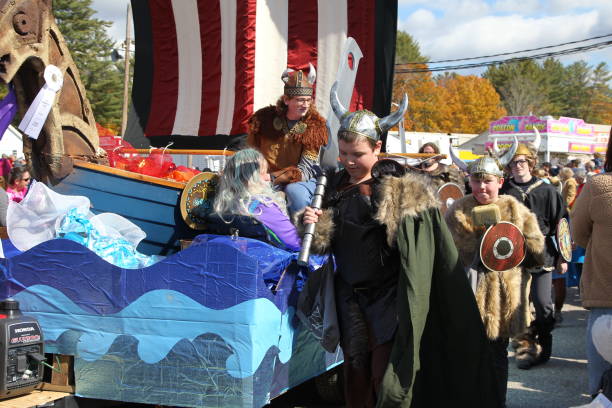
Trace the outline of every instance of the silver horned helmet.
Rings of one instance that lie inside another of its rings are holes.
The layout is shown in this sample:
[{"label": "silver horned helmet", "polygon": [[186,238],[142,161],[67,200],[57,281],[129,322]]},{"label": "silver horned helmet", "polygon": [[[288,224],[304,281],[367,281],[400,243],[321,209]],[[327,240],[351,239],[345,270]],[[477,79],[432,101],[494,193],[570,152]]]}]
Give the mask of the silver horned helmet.
[{"label": "silver horned helmet", "polygon": [[408,107],[408,99],[406,93],[404,96],[398,109],[387,116],[383,118],[379,118],[373,113],[367,110],[360,110],[355,112],[351,112],[340,103],[337,93],[338,82],[335,82],[331,89],[330,96],[330,100],[332,108],[340,123],[340,127],[338,131],[338,135],[347,132],[362,135],[376,141],[380,140],[381,135],[399,122],[402,118]]},{"label": "silver horned helmet", "polygon": [[510,161],[514,156],[518,146],[518,139],[513,135],[514,141],[513,143],[506,153],[496,158],[486,155],[474,161],[468,165],[459,158],[455,152],[453,147],[450,147],[450,154],[453,161],[459,168],[470,175],[481,174],[490,174],[499,177],[503,177],[504,175],[502,170]]}]

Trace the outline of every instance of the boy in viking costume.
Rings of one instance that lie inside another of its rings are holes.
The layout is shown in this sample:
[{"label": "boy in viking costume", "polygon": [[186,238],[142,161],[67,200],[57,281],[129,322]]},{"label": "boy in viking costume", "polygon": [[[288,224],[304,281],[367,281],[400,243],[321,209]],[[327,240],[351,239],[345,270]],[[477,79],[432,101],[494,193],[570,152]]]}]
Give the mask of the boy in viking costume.
[{"label": "boy in viking costume", "polygon": [[344,354],[345,395],[347,407],[444,406],[496,407],[498,402],[486,345],[486,338],[474,298],[458,260],[456,249],[439,211],[437,198],[428,181],[421,174],[403,174],[403,167],[377,161],[381,146],[381,134],[399,121],[407,108],[406,96],[397,111],[382,119],[367,111],[348,112],[338,101],[335,83],[331,92],[332,109],[341,122],[338,133],[339,157],[344,169],[328,176],[328,185],[321,211],[307,207],[302,215],[298,214],[298,227],[311,223],[317,223],[312,250],[319,253],[330,252],[335,256],[335,300],[340,331],[340,344]]},{"label": "boy in viking costume", "polygon": [[518,368],[529,369],[534,365],[546,363],[550,358],[552,351],[552,331],[554,327],[554,307],[552,297],[552,271],[556,268],[561,273],[565,273],[567,269],[567,264],[559,254],[555,240],[556,230],[560,220],[567,216],[562,197],[553,186],[533,176],[532,172],[537,164],[537,152],[541,139],[539,131],[534,128],[536,135],[535,140],[531,146],[521,143],[513,154],[512,158],[507,164],[507,170],[512,176],[502,187],[500,193],[512,196],[522,203],[535,214],[541,231],[545,237],[544,266],[529,269],[532,275],[531,292],[531,298],[535,308],[535,319],[523,336],[517,337],[518,343],[516,360]]},{"label": "boy in viking costume", "polygon": [[[543,261],[544,237],[540,231],[534,214],[526,207],[511,196],[500,196],[499,191],[504,181],[503,173],[496,158],[485,156],[467,166],[455,156],[451,147],[451,155],[458,166],[469,173],[469,181],[472,193],[454,202],[445,215],[445,219],[453,237],[461,260],[468,273],[485,328],[490,349],[493,356],[500,394],[505,399],[508,375],[508,356],[507,349],[510,337],[523,333],[531,320],[529,302],[530,273],[525,270],[525,266],[540,265]],[[481,259],[480,248],[486,228],[501,221],[506,221],[515,225],[524,237],[526,257],[521,264],[519,258],[510,269],[502,271],[487,268]],[[503,164],[512,157],[512,150],[500,159]]]},{"label": "boy in viking costume", "polygon": [[316,184],[312,181],[319,174],[318,155],[320,147],[327,143],[328,133],[325,120],[317,111],[313,103],[313,88],[316,77],[315,69],[311,64],[308,76],[302,71],[285,70],[281,78],[284,83],[284,94],[278,100],[276,106],[271,105],[255,112],[249,122],[248,144],[261,152],[266,158],[274,185],[284,189],[287,196],[290,211],[294,212],[305,207],[309,202]]}]

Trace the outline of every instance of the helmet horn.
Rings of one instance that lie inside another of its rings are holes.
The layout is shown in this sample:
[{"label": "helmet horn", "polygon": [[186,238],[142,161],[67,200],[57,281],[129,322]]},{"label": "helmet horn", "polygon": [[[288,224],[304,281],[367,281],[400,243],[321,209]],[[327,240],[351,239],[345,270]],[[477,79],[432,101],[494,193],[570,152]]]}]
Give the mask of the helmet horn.
[{"label": "helmet horn", "polygon": [[494,155],[499,155],[500,151],[497,140],[497,138],[494,138],[493,147],[493,152],[496,154]]},{"label": "helmet horn", "polygon": [[381,132],[385,132],[395,125],[401,120],[405,113],[408,107],[408,98],[405,93],[400,105],[396,111],[385,117],[379,120],[379,125]]},{"label": "helmet horn", "polygon": [[462,171],[467,172],[468,172],[468,165],[464,162],[456,155],[455,150],[452,146],[449,147],[450,155],[452,160]]},{"label": "helmet horn", "polygon": [[309,71],[307,79],[310,84],[314,84],[316,80],[316,72],[315,67],[311,64],[313,63],[309,63]]},{"label": "helmet horn", "polygon": [[338,82],[336,81],[333,85],[330,92],[330,102],[335,115],[340,120],[347,114],[348,110],[344,107],[342,105],[339,99],[337,94]]},{"label": "helmet horn", "polygon": [[541,142],[541,136],[539,130],[534,126],[533,125],[533,129],[536,135],[534,140],[531,144],[532,147],[535,151],[537,155]]},{"label": "helmet horn", "polygon": [[286,84],[289,79],[289,73],[293,72],[294,70],[290,68],[287,68],[282,74],[281,76],[281,80]]},{"label": "helmet horn", "polygon": [[502,167],[503,166],[504,167],[511,161],[515,154],[517,150],[518,146],[518,141],[517,137],[513,134],[513,139],[514,139],[513,143],[504,155],[500,156],[498,159]]}]

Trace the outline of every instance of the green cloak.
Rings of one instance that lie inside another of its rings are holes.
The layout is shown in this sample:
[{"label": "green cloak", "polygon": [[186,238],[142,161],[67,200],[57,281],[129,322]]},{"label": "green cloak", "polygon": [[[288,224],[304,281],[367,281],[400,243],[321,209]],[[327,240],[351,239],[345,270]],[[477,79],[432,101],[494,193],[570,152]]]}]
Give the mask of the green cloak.
[{"label": "green cloak", "polygon": [[473,293],[461,264],[451,235],[437,208],[430,208],[413,216],[403,216],[397,231],[397,244],[401,254],[401,270],[398,286],[398,313],[399,323],[388,367],[384,376],[377,407],[481,407],[488,408],[500,406],[495,377],[484,328]]}]

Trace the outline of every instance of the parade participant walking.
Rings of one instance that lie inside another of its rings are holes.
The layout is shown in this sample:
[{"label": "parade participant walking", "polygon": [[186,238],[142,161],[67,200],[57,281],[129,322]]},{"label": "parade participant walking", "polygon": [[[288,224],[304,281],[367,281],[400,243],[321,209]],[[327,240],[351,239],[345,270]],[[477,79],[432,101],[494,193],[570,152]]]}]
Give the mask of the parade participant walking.
[{"label": "parade participant walking", "polygon": [[520,337],[516,358],[518,367],[522,369],[528,369],[535,365],[545,363],[549,360],[552,352],[552,331],[554,327],[554,310],[552,298],[552,272],[556,267],[560,273],[566,273],[568,264],[560,257],[555,242],[556,229],[559,221],[567,215],[563,201],[561,196],[554,187],[532,176],[531,172],[537,164],[537,150],[540,138],[537,131],[536,143],[531,148],[521,142],[507,167],[512,176],[501,188],[501,194],[508,194],[513,196],[527,207],[536,215],[540,229],[545,237],[545,254],[543,267],[529,268],[532,276],[531,287],[531,298],[535,307],[535,319],[525,334]]},{"label": "parade participant walking", "polygon": [[460,406],[487,407],[495,406],[497,400],[483,326],[471,290],[459,263],[455,247],[439,212],[435,193],[423,176],[411,173],[400,176],[404,168],[397,169],[394,175],[381,176],[376,165],[381,147],[381,134],[400,120],[407,107],[406,97],[397,111],[381,120],[369,111],[348,112],[338,101],[335,84],[331,93],[333,111],[340,120],[338,140],[342,171],[330,175],[322,211],[306,207],[302,223],[317,223],[312,249],[316,252],[332,252],[336,261],[335,294],[340,330],[340,343],[344,354],[345,396],[348,407],[380,407],[419,406],[442,406],[452,402]]},{"label": "parade participant walking", "polygon": [[[468,172],[472,194],[455,201],[446,213],[445,218],[459,252],[460,258],[471,279],[481,317],[485,325],[489,346],[493,356],[500,394],[505,404],[508,375],[508,355],[507,348],[511,337],[521,334],[526,330],[531,319],[529,307],[529,287],[531,277],[525,266],[539,266],[543,263],[544,237],[538,227],[535,215],[513,197],[508,195],[500,196],[499,191],[504,181],[503,172],[495,158],[485,156],[471,163],[469,167],[456,157],[451,150],[452,159],[461,168]],[[489,270],[480,258],[480,250],[482,239],[488,223],[492,225],[496,221],[506,221],[515,225],[522,233],[525,238],[525,250],[527,255],[521,264],[500,272]],[[482,222],[492,212],[493,216],[486,222]],[[499,220],[494,216],[499,211]],[[511,158],[511,151],[506,157]]]},{"label": "parade participant walking", "polygon": [[602,374],[612,367],[598,352],[593,344],[592,333],[593,322],[600,316],[605,315],[612,316],[612,271],[609,267],[612,263],[612,254],[609,244],[612,240],[612,134],[608,143],[604,167],[605,173],[593,176],[586,185],[576,201],[572,211],[571,223],[573,239],[580,246],[586,248],[586,253],[580,285],[580,292],[583,306],[589,310],[589,314],[587,330],[587,351],[588,391],[590,395],[594,395],[598,392]]},{"label": "parade participant walking", "polygon": [[573,203],[577,193],[577,183],[574,177],[574,173],[571,168],[566,167],[560,170],[559,175],[562,182],[562,196],[567,210],[569,210],[571,204]]},{"label": "parade participant walking", "polygon": [[9,199],[15,202],[21,202],[25,196],[27,192],[31,177],[29,171],[24,167],[16,166],[12,168],[12,169],[9,175],[7,192]]},{"label": "parade participant walking", "polygon": [[[457,169],[440,162],[440,157],[435,157],[421,163],[420,168],[423,172],[429,176],[436,187],[439,187],[446,183],[452,182],[463,188],[464,181],[462,176]],[[419,150],[419,153],[440,154],[440,149],[435,143],[429,142],[422,145]]]},{"label": "parade participant walking", "polygon": [[265,158],[255,149],[246,149],[237,152],[227,160],[226,166],[221,174],[219,184],[216,190],[213,207],[215,212],[221,216],[242,215],[254,217],[264,225],[272,234],[273,238],[281,241],[287,249],[295,251],[300,250],[300,241],[295,228],[288,216],[285,201],[283,195],[272,188]]},{"label": "parade participant walking", "polygon": [[314,179],[318,174],[318,155],[320,147],[327,143],[328,133],[325,120],[317,111],[313,103],[313,88],[316,77],[315,69],[311,64],[308,76],[302,71],[286,70],[281,77],[284,83],[284,93],[275,104],[258,110],[250,119],[247,143],[261,152],[267,161],[274,185],[285,190],[290,211],[295,212],[309,204],[315,187]]}]

